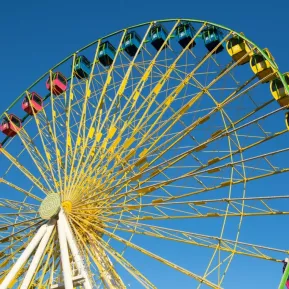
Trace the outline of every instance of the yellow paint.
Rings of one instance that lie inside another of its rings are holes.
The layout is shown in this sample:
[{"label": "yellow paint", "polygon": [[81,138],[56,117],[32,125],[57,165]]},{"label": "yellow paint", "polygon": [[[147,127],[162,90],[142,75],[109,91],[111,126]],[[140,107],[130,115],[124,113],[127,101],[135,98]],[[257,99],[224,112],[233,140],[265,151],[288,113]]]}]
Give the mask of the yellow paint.
[{"label": "yellow paint", "polygon": [[144,220],[153,220],[153,217],[151,216],[145,216],[141,219]]},{"label": "yellow paint", "polygon": [[95,130],[95,128],[91,127],[88,134],[88,137],[91,138],[93,137]]},{"label": "yellow paint", "polygon": [[144,171],[148,166],[149,168],[149,163],[144,163],[139,169],[140,171]]},{"label": "yellow paint", "polygon": [[130,179],[131,181],[135,181],[141,178],[142,176],[142,174],[139,174],[135,176]]},{"label": "yellow paint", "polygon": [[117,130],[118,129],[114,126],[111,126],[108,133],[108,138],[111,139],[114,135]]},{"label": "yellow paint", "polygon": [[136,139],[133,137],[126,139],[126,141],[125,141],[123,146],[124,146],[125,149],[129,148],[131,145]]},{"label": "yellow paint", "polygon": [[111,74],[108,74],[107,79],[107,85],[109,85],[112,79],[113,78],[109,75]]},{"label": "yellow paint", "polygon": [[[263,58],[263,56],[259,54],[254,54],[256,55],[253,55],[250,61],[250,65],[252,70],[260,80],[263,80],[262,83],[265,83],[270,81],[276,78],[276,73],[274,74],[271,73],[277,72],[271,67],[271,65],[267,59]],[[274,60],[271,54],[268,49],[264,48],[266,49],[263,50],[272,61]],[[256,57],[261,57],[264,59],[263,60],[257,63],[254,63]],[[273,74],[269,77],[266,77],[270,75],[271,74]],[[267,78],[264,80],[262,79]]]},{"label": "yellow paint", "polygon": [[72,209],[72,202],[68,200],[62,202],[62,207],[66,213],[71,213]]},{"label": "yellow paint", "polygon": [[153,170],[153,172],[151,172],[150,177],[153,177],[159,174],[161,171],[159,168],[155,168],[157,169]]},{"label": "yellow paint", "polygon": [[208,161],[208,165],[211,165],[215,163],[220,161],[220,158],[218,157],[214,157],[216,158],[211,159]]},{"label": "yellow paint", "polygon": [[223,182],[219,185],[222,187],[228,186],[232,184],[232,182],[230,181],[227,181]]},{"label": "yellow paint", "polygon": [[212,137],[213,138],[217,136],[222,133],[222,130],[218,130],[216,131],[211,135]]},{"label": "yellow paint", "polygon": [[122,138],[120,136],[116,138],[112,145],[113,148],[116,148],[117,144],[118,145]]},{"label": "yellow paint", "polygon": [[136,151],[135,151],[133,148],[125,158],[126,162],[127,161],[134,155]]},{"label": "yellow paint", "polygon": [[140,91],[137,90],[134,95],[133,97],[133,101],[134,99],[136,101],[138,98],[140,94]]},{"label": "yellow paint", "polygon": [[153,90],[153,93],[158,94],[160,91],[162,87],[162,84],[160,83],[158,83]]},{"label": "yellow paint", "polygon": [[199,124],[203,124],[204,123],[210,119],[210,116],[209,115],[205,117],[199,119]]},{"label": "yellow paint", "polygon": [[197,152],[202,150],[206,148],[208,146],[206,144],[202,144],[202,145],[198,147],[193,151],[196,151]]},{"label": "yellow paint", "polygon": [[128,79],[126,78],[128,77],[124,78],[119,89],[119,90],[118,94],[121,95],[123,95],[123,93],[127,84]]},{"label": "yellow paint", "polygon": [[192,203],[195,205],[204,205],[207,203],[204,201],[196,201]]},{"label": "yellow paint", "polygon": [[99,131],[96,135],[96,142],[99,142],[100,141],[102,137],[102,133],[100,132]]},{"label": "yellow paint", "polygon": [[102,149],[106,149],[108,141],[108,140],[106,137],[103,142],[101,147]]},{"label": "yellow paint", "polygon": [[[287,106],[289,103],[289,96],[284,87],[283,84],[275,90],[274,90],[276,83],[274,82],[279,82],[281,81],[280,78],[277,79],[270,82],[270,89],[271,93],[274,98],[279,104],[282,107]],[[289,72],[288,72],[283,75],[283,76],[287,78],[288,77],[289,79]],[[288,83],[286,84],[289,84],[289,82],[287,81]]]},{"label": "yellow paint", "polygon": [[82,140],[81,136],[80,138],[79,136],[77,139],[76,145],[77,143],[77,147],[78,146],[81,144]]},{"label": "yellow paint", "polygon": [[165,104],[166,106],[170,106],[173,101],[174,98],[171,96],[170,96],[166,99]]},{"label": "yellow paint", "polygon": [[148,151],[148,150],[146,147],[139,155],[140,158],[144,157],[146,155]]},{"label": "yellow paint", "polygon": [[229,39],[226,45],[227,52],[228,52],[235,62],[238,62],[238,65],[242,65],[249,62],[250,60],[251,50],[245,40],[237,36],[233,36],[233,37]]},{"label": "yellow paint", "polygon": [[164,200],[161,198],[159,198],[154,200],[153,199],[152,204],[156,204],[163,203]]},{"label": "yellow paint", "polygon": [[146,162],[147,160],[146,156],[145,158],[143,158],[139,160],[135,163],[135,166],[140,166]]},{"label": "yellow paint", "polygon": [[177,96],[181,91],[185,85],[185,83],[182,83],[176,88],[175,93]]},{"label": "yellow paint", "polygon": [[215,169],[211,169],[207,171],[209,174],[217,172],[221,171],[220,170],[219,168],[213,168]]}]

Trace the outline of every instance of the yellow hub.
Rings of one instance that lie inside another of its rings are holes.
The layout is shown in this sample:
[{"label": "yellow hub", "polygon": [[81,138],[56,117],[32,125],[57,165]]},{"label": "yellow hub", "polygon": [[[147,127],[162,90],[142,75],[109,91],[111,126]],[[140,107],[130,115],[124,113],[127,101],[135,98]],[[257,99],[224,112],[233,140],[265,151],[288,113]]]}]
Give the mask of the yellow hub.
[{"label": "yellow hub", "polygon": [[68,200],[62,202],[62,207],[66,213],[71,213],[72,209],[72,202]]}]

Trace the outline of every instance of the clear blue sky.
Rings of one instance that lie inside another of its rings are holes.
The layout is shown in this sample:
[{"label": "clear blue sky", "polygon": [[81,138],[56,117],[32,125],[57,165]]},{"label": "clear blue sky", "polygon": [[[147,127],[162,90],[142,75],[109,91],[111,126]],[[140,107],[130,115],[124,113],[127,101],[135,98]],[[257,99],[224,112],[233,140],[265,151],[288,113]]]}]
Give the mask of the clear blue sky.
[{"label": "clear blue sky", "polygon": [[[282,0],[261,5],[262,1],[254,1],[250,0],[234,1],[225,0],[221,1],[199,1],[185,0],[181,1],[159,0],[134,1],[130,0],[82,1],[69,0],[50,1],[32,0],[20,1],[20,0],[1,1],[0,8],[1,56],[0,84],[1,82],[0,111],[5,110],[10,103],[41,75],[68,55],[96,39],[114,31],[136,24],[152,20],[168,18],[189,18],[206,20],[218,23],[240,32],[244,32],[246,36],[262,47],[268,47],[274,56],[281,71],[289,71],[289,57],[288,18],[289,4]],[[261,274],[262,268],[262,263],[252,262],[248,259],[242,259],[239,264],[243,267],[252,266],[251,275],[243,276],[238,273],[238,266],[233,266],[236,282],[240,278],[248,278],[253,281],[245,283],[253,285],[245,289],[258,288],[258,280],[254,280],[255,270],[259,277],[263,274],[267,281],[261,289],[270,289],[275,287],[276,281],[281,275],[281,266],[272,266]],[[237,284],[231,283],[229,289],[244,289]],[[188,287],[176,287],[177,280],[173,287],[167,284],[167,289],[176,288],[187,289]],[[285,249],[284,242],[276,241],[276,246],[280,245]],[[187,254],[188,258],[188,265],[194,259]],[[283,3],[284,7],[278,7],[279,2]],[[160,275],[167,274],[171,271],[164,271]],[[182,257],[187,253],[184,249]],[[288,240],[288,230],[285,234]],[[162,248],[158,249],[161,255]],[[252,226],[256,223],[253,219]],[[265,224],[262,229],[266,230]]]}]

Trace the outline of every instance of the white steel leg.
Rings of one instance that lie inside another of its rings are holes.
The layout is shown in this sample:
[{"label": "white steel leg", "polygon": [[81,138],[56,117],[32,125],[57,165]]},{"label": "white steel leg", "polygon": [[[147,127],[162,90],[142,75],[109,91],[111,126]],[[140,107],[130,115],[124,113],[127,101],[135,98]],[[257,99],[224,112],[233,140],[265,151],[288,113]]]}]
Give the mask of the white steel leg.
[{"label": "white steel leg", "polygon": [[69,257],[67,241],[65,229],[65,224],[63,218],[63,212],[62,209],[59,213],[59,218],[57,224],[58,228],[59,244],[60,242],[61,259],[63,272],[64,278],[64,285],[65,289],[73,289],[73,284],[72,275]]},{"label": "white steel leg", "polygon": [[85,267],[80,253],[74,238],[73,233],[70,226],[68,221],[64,213],[60,216],[63,217],[63,222],[65,225],[65,230],[69,247],[70,248],[75,262],[78,270],[85,280],[84,284],[83,285],[85,289],[92,289],[92,287],[89,281],[89,277]]},{"label": "white steel leg", "polygon": [[54,220],[52,220],[48,226],[46,232],[41,241],[36,251],[32,261],[27,272],[20,288],[21,289],[28,289],[29,286],[32,279],[34,275],[38,265],[45,251],[47,244],[55,226],[56,221]]},{"label": "white steel leg", "polygon": [[24,251],[5,278],[0,286],[0,289],[7,289],[7,288],[18,272],[29,258],[32,253],[35,249],[43,237],[46,232],[47,228],[47,224],[43,224],[40,228],[34,237]]}]

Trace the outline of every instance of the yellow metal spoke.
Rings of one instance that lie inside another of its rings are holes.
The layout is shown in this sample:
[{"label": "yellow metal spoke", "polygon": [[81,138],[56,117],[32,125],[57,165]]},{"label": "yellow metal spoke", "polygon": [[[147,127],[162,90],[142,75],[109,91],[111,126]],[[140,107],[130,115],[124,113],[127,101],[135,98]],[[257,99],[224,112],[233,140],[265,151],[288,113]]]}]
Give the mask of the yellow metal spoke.
[{"label": "yellow metal spoke", "polygon": [[41,202],[43,200],[37,196],[36,196],[30,192],[27,191],[13,184],[2,178],[0,178],[0,183],[1,183],[5,184],[14,189],[17,191],[18,191],[29,197],[30,197],[36,200]]},{"label": "yellow metal spoke", "polygon": [[[29,171],[29,170],[25,168],[25,166],[19,163],[16,158],[15,158],[7,151],[3,148],[0,148],[0,153],[1,153],[10,160],[12,164],[16,167],[29,179],[40,189],[43,193],[48,194],[51,192],[41,184],[39,180],[34,177]],[[4,181],[2,180],[1,180],[2,182]]]},{"label": "yellow metal spoke", "polygon": [[[219,287],[213,283],[185,269],[155,254],[154,254],[147,250],[137,245],[133,244],[133,243],[122,238],[99,227],[98,226],[91,223],[90,225],[100,231],[104,233],[108,236],[144,254],[180,272],[188,276],[193,278],[198,281],[203,283],[212,288],[221,288]],[[78,216],[77,219],[79,219]],[[75,220],[74,217],[73,220]]]},{"label": "yellow metal spoke", "polygon": [[[48,166],[53,180],[54,184],[55,185],[57,181],[56,180],[54,170],[50,161],[51,157],[51,151],[49,151],[48,146],[44,143],[49,141],[47,141],[47,137],[46,135],[50,135],[49,133],[45,135],[44,130],[48,130],[48,132],[51,132],[52,131],[47,128],[47,123],[46,114],[42,111],[46,108],[42,108],[44,109],[42,110],[36,114],[34,112],[34,117],[36,125],[38,130],[39,136],[41,140],[42,146],[42,148],[45,154],[47,160],[46,167]],[[58,187],[59,186],[55,186],[55,188],[59,193]],[[31,101],[28,97],[30,106],[31,106]]]},{"label": "yellow metal spoke", "polygon": [[[186,243],[191,245],[216,249],[217,248],[225,252],[234,253],[250,257],[259,258],[266,260],[277,262],[281,262],[282,260],[272,256],[279,254],[287,254],[288,250],[285,250],[274,248],[253,244],[232,240],[225,239],[220,237],[194,233],[180,230],[172,229],[164,227],[157,226],[124,220],[121,220],[122,225],[118,226],[116,230],[127,232],[133,232],[136,234],[153,237],[176,242]],[[107,219],[108,224],[107,228],[114,229],[114,224],[119,221],[112,219]]]}]

